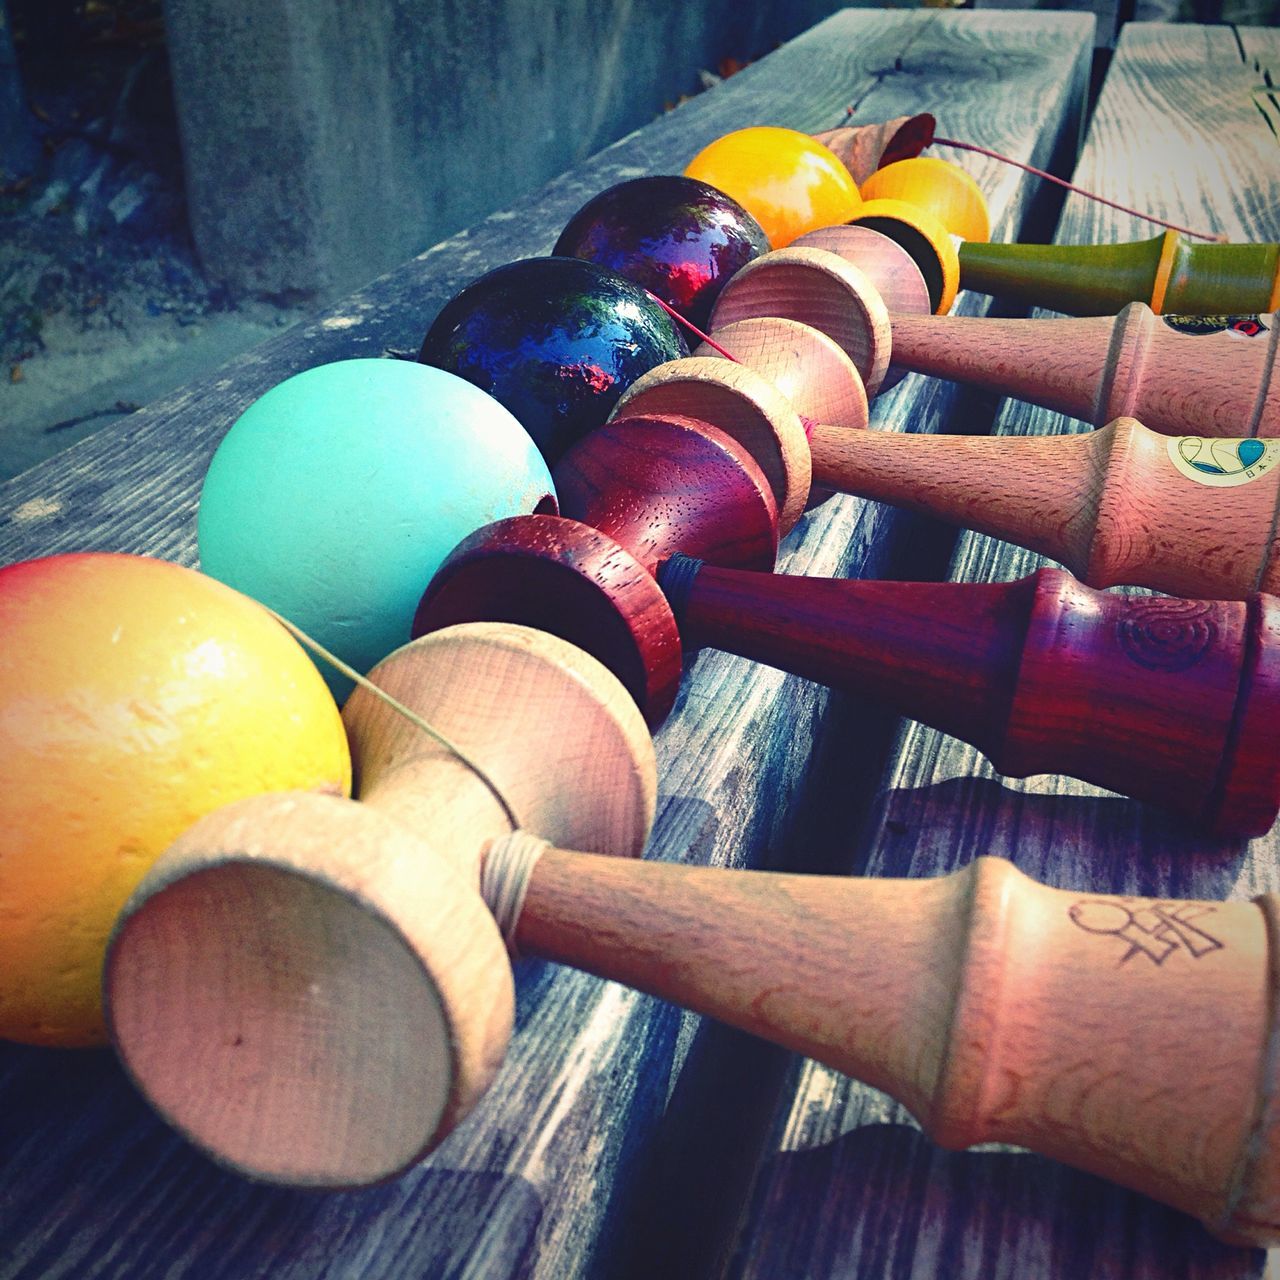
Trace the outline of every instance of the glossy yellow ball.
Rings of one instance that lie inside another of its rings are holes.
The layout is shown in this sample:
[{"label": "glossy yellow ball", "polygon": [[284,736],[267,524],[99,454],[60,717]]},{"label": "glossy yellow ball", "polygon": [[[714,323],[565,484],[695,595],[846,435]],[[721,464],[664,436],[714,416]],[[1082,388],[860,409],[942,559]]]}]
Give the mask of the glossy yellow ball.
[{"label": "glossy yellow ball", "polygon": [[99,996],[106,940],[119,911],[153,861],[197,818],[233,800],[268,791],[318,789],[346,794],[350,786],[350,755],[339,712],[318,671],[296,641],[258,605],[211,578],[171,563],[133,555],[81,554],[26,561],[0,570],[0,754],[5,781],[0,791],[0,1037],[36,1044],[70,1046],[100,1043],[106,1038]]},{"label": "glossy yellow ball", "polygon": [[935,216],[951,234],[969,241],[987,242],[990,237],[990,216],[983,193],[971,176],[957,165],[938,158],[921,156],[896,162],[874,172],[861,186],[860,193],[864,201],[879,199],[894,199],[917,205]]},{"label": "glossy yellow ball", "polygon": [[807,135],[794,130],[775,127],[753,127],[727,134],[708,145],[686,166],[685,175],[705,182],[729,195],[750,212],[762,226],[773,248],[782,248],[807,231],[848,222],[862,202],[856,185],[847,169],[830,150]]}]

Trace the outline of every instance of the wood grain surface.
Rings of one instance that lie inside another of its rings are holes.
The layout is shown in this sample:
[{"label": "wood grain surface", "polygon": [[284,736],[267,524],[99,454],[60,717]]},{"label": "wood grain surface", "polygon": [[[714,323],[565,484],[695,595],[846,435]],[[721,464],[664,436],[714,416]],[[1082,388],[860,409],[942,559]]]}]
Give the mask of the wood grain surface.
[{"label": "wood grain surface", "polygon": [[[1022,1151],[990,1147],[958,1154],[933,1148],[903,1110],[873,1090],[851,1084],[827,1069],[804,1064],[771,1153],[764,1158],[732,1271],[734,1277],[982,1278],[1244,1278],[1264,1274],[1266,1254],[1219,1244],[1189,1218]],[[1248,842],[1206,838],[1150,808],[1053,775],[1016,782],[997,776],[971,749],[938,733],[907,724],[855,850],[855,865],[872,875],[931,875],[956,869],[977,854],[1008,856],[1026,873],[1063,888],[1174,897],[1242,898],[1275,890],[1280,873],[1276,835]],[[1119,200],[1240,239],[1275,239],[1280,232],[1280,146],[1253,101],[1262,80],[1253,62],[1280,67],[1280,32],[1130,23],[1123,31],[1074,180]],[[997,582],[1021,576],[1043,562],[979,534],[963,536],[950,571],[954,578]],[[1062,242],[1137,239],[1153,234],[1148,225],[1072,196],[1055,236]],[[1082,423],[1011,401],[1000,413],[999,431],[1017,435],[1085,429]],[[1166,1062],[1154,1061],[1152,1080],[1177,1089]]]},{"label": "wood grain surface", "polygon": [[[149,1113],[108,1053],[60,1054],[9,1046],[0,1052],[0,1273],[6,1280],[179,1277],[347,1278],[697,1276],[712,1274],[728,1254],[790,1058],[751,1039],[594,978],[530,962],[518,970],[513,1048],[483,1104],[423,1166],[395,1181],[360,1192],[321,1195],[255,1186],[212,1164]],[[249,402],[287,375],[328,360],[414,348],[442,302],[485,269],[550,248],[567,218],[598,190],[632,175],[678,171],[697,150],[725,130],[765,122],[814,131],[840,123],[849,104],[861,121],[932,110],[945,130],[1042,166],[1068,168],[1076,150],[1093,24],[1082,15],[847,11],[551,184],[534,198],[445,243],[319,316],[0,489],[0,559],[87,548],[142,551],[194,564],[194,516],[202,474],[218,441]],[[893,729],[887,718],[777,673],[708,652],[694,662],[675,715],[657,739],[660,786],[651,857],[696,864],[820,866],[841,859],[880,774]],[[891,576],[901,556],[935,550],[914,519],[840,498],[801,518],[780,560],[787,572]],[[888,430],[987,429],[993,406],[944,383],[909,377],[876,405],[875,424]],[[963,1193],[951,1204],[922,1184],[832,1225],[841,1242],[868,1233],[891,1250],[927,1211],[959,1228],[974,1205]],[[997,237],[1014,238],[1044,213],[1033,181],[993,161],[965,159],[991,204]],[[762,1237],[803,1249],[819,1241],[808,1217],[821,1201],[812,1192],[782,1212],[757,1212]],[[988,302],[969,297],[959,311],[979,314]],[[765,1274],[804,1274],[764,1261]]]}]

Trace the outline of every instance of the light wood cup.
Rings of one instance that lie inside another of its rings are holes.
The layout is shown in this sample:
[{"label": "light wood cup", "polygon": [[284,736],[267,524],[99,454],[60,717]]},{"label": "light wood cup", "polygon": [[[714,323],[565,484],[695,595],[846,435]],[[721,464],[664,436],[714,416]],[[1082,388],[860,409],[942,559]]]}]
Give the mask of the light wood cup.
[{"label": "light wood cup", "polygon": [[[416,1161],[443,1137],[483,1093],[504,1054],[513,1016],[512,980],[501,937],[479,894],[480,853],[487,841],[514,829],[493,792],[469,767],[367,691],[356,692],[343,716],[358,750],[358,802],[311,794],[266,796],[227,807],[193,826],[157,863],[125,907],[109,947],[104,980],[109,1027],[126,1068],[162,1116],[217,1159],[257,1179],[301,1185],[359,1185],[391,1176]],[[497,624],[469,624],[424,637],[387,658],[370,676],[469,754],[494,782],[522,824],[546,837],[626,857],[640,853],[652,819],[656,784],[651,740],[631,698],[596,660],[547,633]]]}]

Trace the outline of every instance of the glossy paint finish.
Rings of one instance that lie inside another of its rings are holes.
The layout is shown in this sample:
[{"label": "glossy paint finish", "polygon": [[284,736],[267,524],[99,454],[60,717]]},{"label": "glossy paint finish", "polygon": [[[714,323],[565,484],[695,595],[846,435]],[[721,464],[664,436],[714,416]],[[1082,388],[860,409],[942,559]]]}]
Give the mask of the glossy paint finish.
[{"label": "glossy paint finish", "polygon": [[468,286],[445,306],[427,332],[419,357],[420,362],[459,375],[488,393],[520,420],[550,465],[577,439],[603,423],[629,384],[652,367],[688,353],[676,322],[639,286],[607,268],[574,258],[548,257],[521,260],[495,269]]},{"label": "glossy paint finish", "polygon": [[808,231],[849,221],[862,202],[852,176],[835,154],[807,134],[776,127],[753,127],[724,135],[699,152],[685,169],[686,176],[697,178],[731,195],[757,219],[776,250]]},{"label": "glossy paint finish", "polygon": [[606,266],[649,290],[705,332],[713,303],[725,281],[742,266],[771,248],[761,225],[736,200],[704,182],[682,176],[664,175],[639,178],[619,184],[595,196],[572,217],[556,243],[554,254],[580,258]]}]

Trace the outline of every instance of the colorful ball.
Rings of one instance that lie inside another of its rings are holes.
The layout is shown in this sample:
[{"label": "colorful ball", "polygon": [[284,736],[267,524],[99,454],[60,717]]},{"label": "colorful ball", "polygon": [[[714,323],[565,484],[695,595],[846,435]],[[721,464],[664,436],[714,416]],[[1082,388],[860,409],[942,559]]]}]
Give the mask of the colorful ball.
[{"label": "colorful ball", "polygon": [[740,204],[711,185],[686,177],[668,175],[638,178],[617,185],[594,197],[573,216],[560,236],[552,253],[588,260],[612,269],[648,290],[703,330],[722,285],[741,267],[770,249],[769,241],[759,224]]},{"label": "colorful ball", "polygon": [[639,286],[607,268],[575,258],[547,257],[518,261],[485,274],[445,305],[425,336],[419,360],[461,376],[489,393],[520,421],[552,465],[574,441],[605,422],[621,394],[639,376],[655,366],[688,354],[676,322]]},{"label": "colorful ball", "polygon": [[808,231],[849,221],[862,201],[850,172],[829,149],[804,133],[784,128],[753,127],[727,134],[708,145],[686,166],[685,175],[702,180],[732,196],[756,218],[775,249],[784,247]]},{"label": "colorful ball", "polygon": [[[216,451],[204,483],[198,517],[199,550],[205,571],[270,606],[362,673],[408,640],[416,603],[441,562],[459,541],[490,521],[531,511],[554,500],[550,472],[526,432],[502,406],[461,378],[411,361],[359,359],[327,364],[295,375],[263,395],[242,414]],[[344,697],[351,684],[324,668],[334,692]]]},{"label": "colorful ball", "polygon": [[121,907],[153,861],[196,819],[228,802],[266,791],[301,789],[347,794],[350,784],[349,750],[337,707],[310,660],[282,627],[254,603],[200,573],[163,561],[123,555],[77,554],[27,561],[0,570],[0,755],[6,767],[0,807],[0,1036],[37,1045],[89,1045],[105,1041],[99,991],[106,938]]},{"label": "colorful ball", "polygon": [[990,216],[983,193],[972,177],[959,166],[939,158],[921,156],[898,161],[876,171],[861,185],[860,192],[863,200],[894,199],[917,205],[935,216],[951,234],[968,241],[987,242],[990,237]]}]

